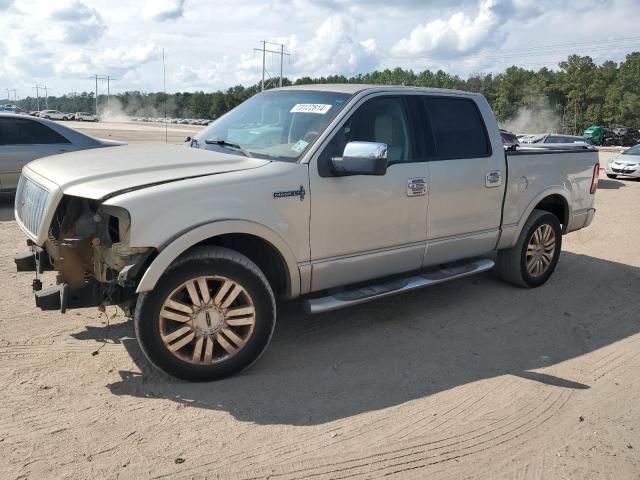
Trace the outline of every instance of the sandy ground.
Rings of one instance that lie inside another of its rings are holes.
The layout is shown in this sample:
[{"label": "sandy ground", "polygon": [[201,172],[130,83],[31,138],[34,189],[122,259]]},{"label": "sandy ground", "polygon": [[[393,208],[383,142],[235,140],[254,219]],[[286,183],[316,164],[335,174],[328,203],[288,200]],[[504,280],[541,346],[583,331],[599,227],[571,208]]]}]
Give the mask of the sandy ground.
[{"label": "sandy ground", "polygon": [[170,124],[166,125],[157,123],[139,122],[97,122],[99,123],[68,121],[62,124],[78,130],[89,135],[99,138],[122,141],[129,143],[166,143],[180,144],[184,142],[187,136],[191,136],[203,128],[202,126]]},{"label": "sandy ground", "polygon": [[150,370],[134,340],[132,325],[111,307],[104,316],[93,308],[62,314],[35,310],[30,290],[32,274],[15,273],[12,255],[24,249],[24,239],[12,218],[10,198],[0,203],[0,382],[3,386],[0,407],[0,478],[229,478],[238,479],[377,478],[385,476],[414,479],[636,479],[640,477],[640,315],[638,311],[640,284],[640,181],[603,179],[597,197],[598,213],[591,228],[566,236],[558,271],[546,285],[533,291],[514,288],[487,274],[312,318],[303,314],[299,302],[280,305],[279,323],[269,350],[252,369],[232,379],[212,384],[187,384]]}]

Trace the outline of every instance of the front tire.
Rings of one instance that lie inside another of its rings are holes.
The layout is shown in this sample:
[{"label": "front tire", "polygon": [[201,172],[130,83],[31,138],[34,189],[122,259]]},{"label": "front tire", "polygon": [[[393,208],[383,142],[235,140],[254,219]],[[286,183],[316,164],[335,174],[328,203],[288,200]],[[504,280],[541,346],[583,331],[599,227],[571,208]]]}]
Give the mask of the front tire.
[{"label": "front tire", "polygon": [[265,350],[271,338],[276,323],[276,307],[273,292],[265,276],[251,260],[235,251],[220,247],[199,247],[179,257],[163,275],[153,290],[139,295],[134,316],[134,323],[137,339],[147,359],[156,367],[171,376],[190,381],[209,381],[222,379],[237,373],[253,364]]},{"label": "front tire", "polygon": [[542,285],[549,279],[555,269],[560,255],[562,240],[562,231],[560,223],[557,217],[551,213],[540,210],[534,210],[525,224],[515,246],[509,249],[499,251],[497,261],[497,272],[502,279],[510,283],[526,288],[534,288]]},{"label": "front tire", "polygon": [[610,179],[617,179],[618,176],[613,174],[606,174],[606,176]]}]

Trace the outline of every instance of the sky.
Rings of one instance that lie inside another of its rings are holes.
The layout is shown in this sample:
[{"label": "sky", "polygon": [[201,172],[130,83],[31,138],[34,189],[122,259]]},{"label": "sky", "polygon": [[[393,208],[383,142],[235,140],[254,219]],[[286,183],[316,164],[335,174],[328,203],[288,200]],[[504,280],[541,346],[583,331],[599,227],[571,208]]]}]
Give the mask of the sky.
[{"label": "sky", "polygon": [[[6,89],[17,90],[18,99],[35,93],[34,85],[47,85],[50,96],[95,89],[91,74],[108,75],[115,79],[110,85],[112,92],[135,90],[146,92],[163,90],[163,48],[166,55],[166,88],[169,92],[202,90],[208,92],[239,84],[250,85],[261,81],[262,55],[253,48],[260,48],[262,40],[285,44],[284,75],[290,78],[339,74],[348,76],[384,68],[439,69],[465,77],[473,73],[497,73],[514,64],[526,68],[554,67],[571,52],[590,56],[598,63],[609,59],[620,61],[630,51],[640,51],[640,33],[635,33],[640,15],[640,0],[233,0],[0,0],[0,99],[7,95]],[[279,74],[280,56],[267,54],[266,65],[272,76]],[[100,80],[99,93],[106,93],[106,83]]]}]

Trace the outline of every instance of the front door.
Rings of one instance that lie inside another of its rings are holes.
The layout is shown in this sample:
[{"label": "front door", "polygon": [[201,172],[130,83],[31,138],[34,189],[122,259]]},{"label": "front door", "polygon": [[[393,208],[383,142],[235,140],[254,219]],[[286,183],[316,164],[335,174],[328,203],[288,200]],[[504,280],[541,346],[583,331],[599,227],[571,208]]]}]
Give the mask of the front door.
[{"label": "front door", "polygon": [[[312,292],[363,280],[420,268],[423,259],[426,235],[427,201],[426,188],[420,188],[427,180],[427,163],[417,161],[412,123],[407,100],[404,96],[377,95],[361,101],[355,112],[344,121],[310,165],[311,217],[310,229],[312,274]],[[388,168],[385,176],[334,176],[330,169],[329,161],[331,157],[341,156],[345,146],[349,141],[366,141],[388,144]]]}]

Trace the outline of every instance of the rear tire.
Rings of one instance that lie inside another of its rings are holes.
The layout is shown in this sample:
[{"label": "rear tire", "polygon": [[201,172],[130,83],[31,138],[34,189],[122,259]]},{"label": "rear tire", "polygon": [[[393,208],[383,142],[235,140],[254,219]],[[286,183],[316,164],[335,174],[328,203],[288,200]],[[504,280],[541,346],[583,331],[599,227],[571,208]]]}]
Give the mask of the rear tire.
[{"label": "rear tire", "polygon": [[253,364],[265,350],[271,338],[276,323],[276,305],[272,290],[265,276],[251,260],[235,251],[220,247],[198,247],[178,258],[162,276],[153,290],[139,295],[134,316],[134,323],[137,339],[144,354],[151,363],[166,374],[188,381],[209,381],[222,379],[237,373]]},{"label": "rear tire", "polygon": [[555,269],[560,255],[562,240],[562,232],[560,223],[557,217],[551,213],[541,210],[534,210],[525,224],[515,246],[509,249],[499,251],[497,260],[496,271],[501,278],[510,283],[526,288],[533,288],[543,285],[549,278]]},{"label": "rear tire", "polygon": [[617,179],[618,176],[613,174],[606,174],[606,176],[610,179]]}]

